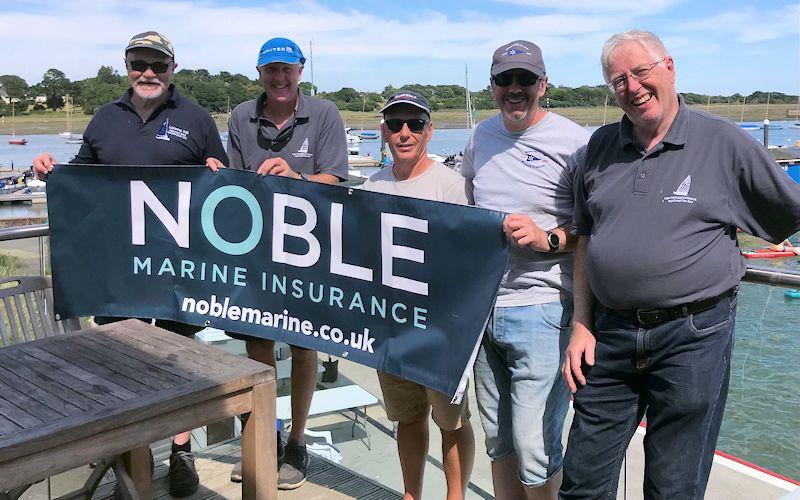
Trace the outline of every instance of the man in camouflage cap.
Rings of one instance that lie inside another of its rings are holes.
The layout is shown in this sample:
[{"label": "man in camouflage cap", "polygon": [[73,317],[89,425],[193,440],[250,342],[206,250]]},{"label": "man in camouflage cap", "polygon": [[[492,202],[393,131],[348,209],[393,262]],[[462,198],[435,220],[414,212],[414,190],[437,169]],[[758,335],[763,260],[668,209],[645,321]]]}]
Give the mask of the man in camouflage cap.
[{"label": "man in camouflage cap", "polygon": [[[119,165],[204,165],[208,157],[227,159],[216,125],[209,113],[193,101],[183,98],[172,83],[175,66],[173,44],[164,36],[152,30],[133,36],[125,50],[125,64],[130,88],[118,99],[98,109],[83,134],[83,143],[77,155],[69,163]],[[190,434],[186,432],[174,437],[170,459],[170,493],[174,496],[186,496],[195,492],[200,484],[191,453]],[[42,153],[32,161],[38,178],[44,179],[57,161],[48,153]],[[158,320],[155,325],[185,336],[193,336],[200,328],[171,321]],[[125,318],[94,317],[97,324],[105,324]]]}]

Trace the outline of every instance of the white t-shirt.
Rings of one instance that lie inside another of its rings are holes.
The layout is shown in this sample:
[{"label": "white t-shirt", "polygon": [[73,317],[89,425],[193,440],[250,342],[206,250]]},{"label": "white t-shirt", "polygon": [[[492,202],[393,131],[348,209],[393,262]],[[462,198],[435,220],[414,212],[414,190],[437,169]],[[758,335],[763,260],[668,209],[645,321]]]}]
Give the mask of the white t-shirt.
[{"label": "white t-shirt", "polygon": [[382,193],[465,205],[469,204],[467,193],[467,182],[461,175],[439,162],[435,162],[419,175],[405,180],[400,180],[395,177],[392,166],[388,166],[372,175],[362,184],[361,189]]},{"label": "white t-shirt", "polygon": [[[472,185],[475,206],[506,212],[527,214],[542,230],[548,231],[571,222],[573,213],[573,178],[576,166],[584,153],[590,134],[577,124],[549,111],[538,123],[521,132],[508,132],[499,114],[479,123],[469,140],[464,153],[461,173]],[[497,307],[522,306],[557,301],[562,292],[570,293],[572,289],[572,253],[547,254],[511,244],[508,263],[498,292]]]}]

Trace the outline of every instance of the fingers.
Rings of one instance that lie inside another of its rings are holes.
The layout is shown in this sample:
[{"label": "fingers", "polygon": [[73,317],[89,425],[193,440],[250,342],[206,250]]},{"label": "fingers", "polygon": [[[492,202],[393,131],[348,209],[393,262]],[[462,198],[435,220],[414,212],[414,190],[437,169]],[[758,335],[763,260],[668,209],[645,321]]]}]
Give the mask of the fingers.
[{"label": "fingers", "polygon": [[206,159],[206,166],[214,173],[215,173],[221,168],[225,168],[225,165],[219,160],[213,157],[210,157]]},{"label": "fingers", "polygon": [[43,180],[46,178],[48,173],[52,170],[55,159],[48,153],[42,153],[33,159],[32,163],[34,168],[35,173],[38,179]]},{"label": "fingers", "polygon": [[593,335],[589,332],[573,331],[573,336],[566,350],[566,358],[562,368],[562,373],[569,389],[574,394],[580,386],[586,385],[586,378],[583,372],[583,366],[584,362],[588,366],[593,366],[595,362],[595,346],[596,342]]},{"label": "fingers", "polygon": [[277,175],[281,176],[298,177],[283,158],[268,158],[262,163],[257,172],[261,175]]}]

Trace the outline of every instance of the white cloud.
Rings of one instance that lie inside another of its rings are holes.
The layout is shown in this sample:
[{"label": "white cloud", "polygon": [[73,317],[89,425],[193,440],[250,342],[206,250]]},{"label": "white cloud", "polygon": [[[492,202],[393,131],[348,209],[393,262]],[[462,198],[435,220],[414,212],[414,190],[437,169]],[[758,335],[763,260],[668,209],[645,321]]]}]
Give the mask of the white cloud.
[{"label": "white cloud", "polygon": [[640,0],[636,1],[626,0],[571,0],[567,1],[563,0],[493,0],[494,2],[512,4],[524,7],[542,9],[549,9],[564,12],[605,12],[625,13],[629,15],[653,15],[667,10],[686,1],[687,0]]},{"label": "white cloud", "polygon": [[[747,40],[758,39],[760,30],[768,25],[779,36],[797,32],[797,26],[787,26],[799,16],[797,6],[764,13],[751,8],[739,13],[721,14],[704,22],[662,22],[669,14],[663,14],[685,0],[610,0],[604,3],[591,0],[495,0],[482,12],[468,5],[463,11],[443,13],[432,8],[405,21],[345,8],[325,6],[313,0],[243,6],[203,1],[108,0],[75,0],[59,3],[22,0],[0,11],[0,43],[5,48],[0,72],[22,75],[29,83],[37,83],[48,68],[57,67],[75,81],[95,74],[100,65],[112,65],[122,72],[122,50],[131,35],[154,28],[172,38],[180,68],[205,68],[214,73],[222,70],[254,77],[258,48],[268,38],[281,35],[293,39],[307,52],[309,40],[313,40],[315,81],[323,90],[335,90],[345,85],[361,89],[379,89],[385,85],[413,82],[450,83],[462,80],[464,63],[486,72],[494,48],[514,39],[528,39],[541,46],[553,83],[568,81],[577,84],[599,82],[599,53],[603,42],[612,33],[658,21],[664,28],[665,41],[672,52],[688,58],[727,45],[722,37],[735,36]],[[471,75],[470,80],[484,85],[484,74]]]},{"label": "white cloud", "polygon": [[763,42],[800,34],[800,4],[786,6],[782,8],[773,10],[760,10],[750,7],[724,12],[702,20],[687,22],[674,27],[680,31],[709,34],[746,43]]}]

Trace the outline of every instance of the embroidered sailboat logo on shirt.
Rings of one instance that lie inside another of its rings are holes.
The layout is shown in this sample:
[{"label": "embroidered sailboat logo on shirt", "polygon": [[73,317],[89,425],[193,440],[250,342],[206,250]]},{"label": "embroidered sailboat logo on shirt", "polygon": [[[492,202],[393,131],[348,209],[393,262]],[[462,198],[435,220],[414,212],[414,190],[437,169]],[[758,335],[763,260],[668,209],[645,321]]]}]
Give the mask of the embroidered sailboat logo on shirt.
[{"label": "embroidered sailboat logo on shirt", "polygon": [[312,158],[314,155],[308,152],[309,148],[309,140],[307,137],[302,143],[300,147],[297,151],[291,154],[296,158]]},{"label": "embroidered sailboat logo on shirt", "polygon": [[678,203],[693,204],[698,198],[688,196],[691,186],[691,175],[688,175],[671,195],[673,196],[666,196],[663,198],[663,202],[670,203]]},{"label": "embroidered sailboat logo on shirt", "polygon": [[691,185],[691,175],[688,175],[680,185],[677,190],[673,192],[674,195],[679,196],[688,196]]},{"label": "embroidered sailboat logo on shirt", "polygon": [[167,141],[170,141],[169,135],[167,133],[169,129],[169,118],[167,118],[158,131],[155,136],[156,139]]}]

